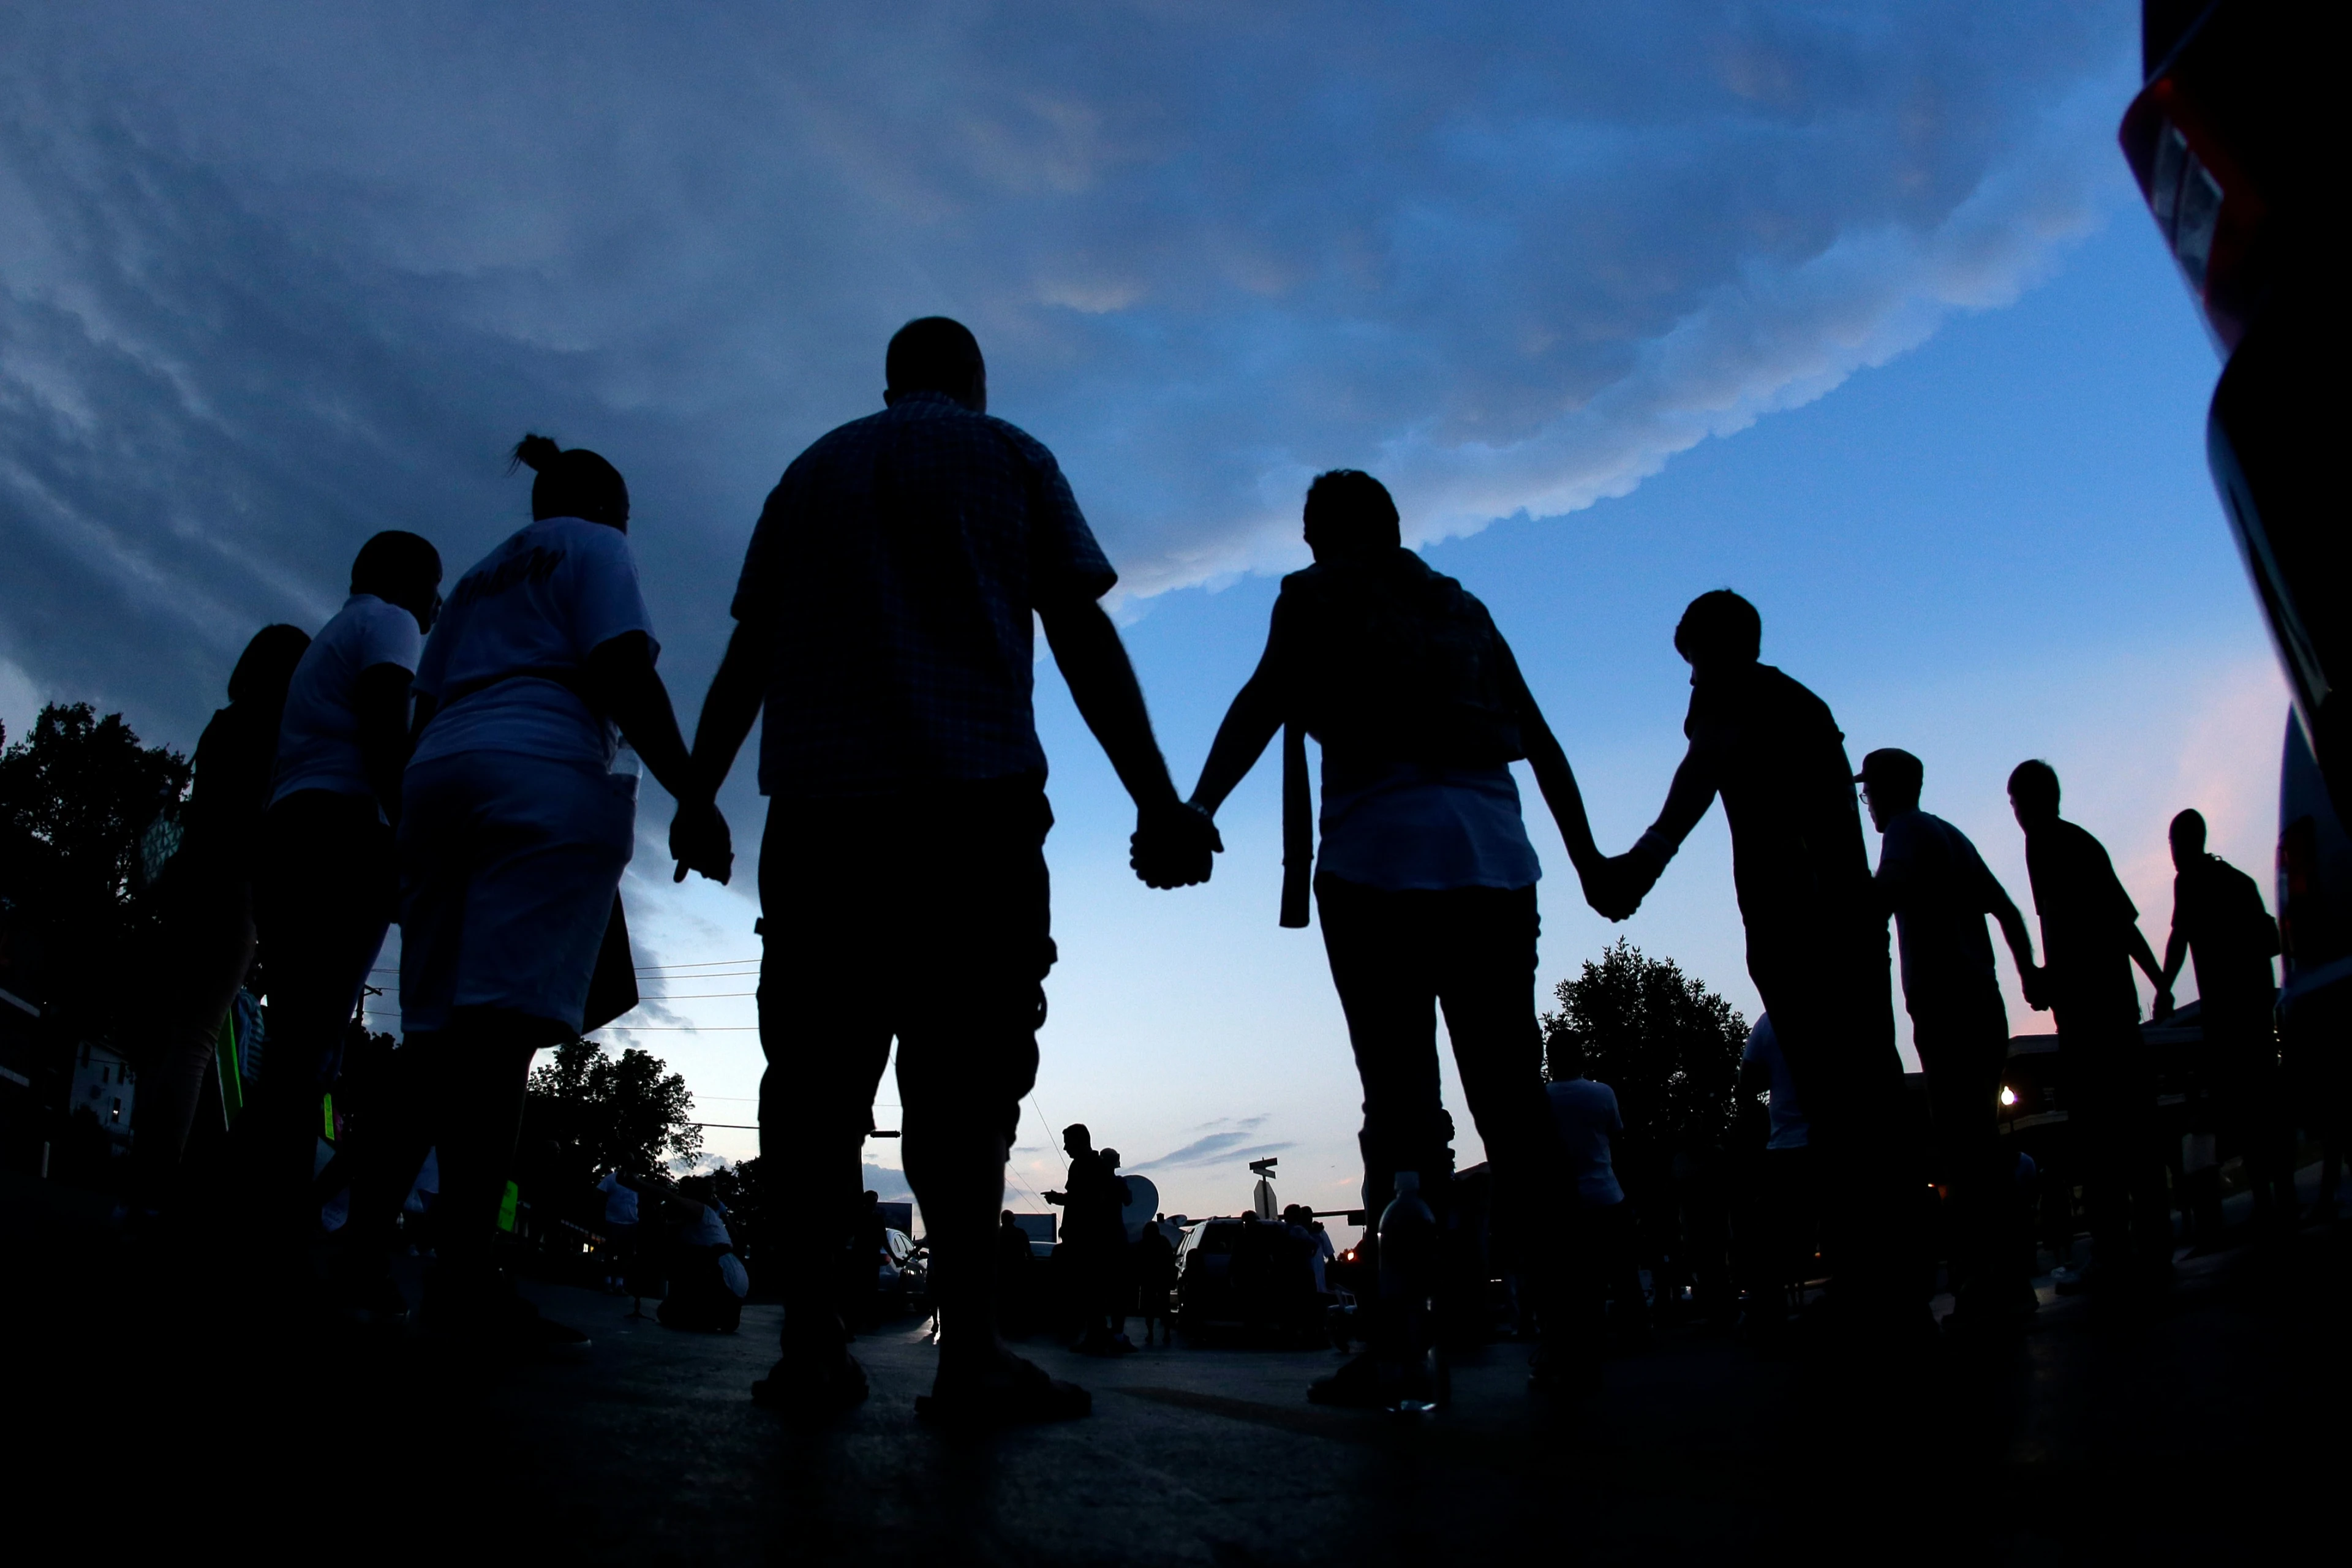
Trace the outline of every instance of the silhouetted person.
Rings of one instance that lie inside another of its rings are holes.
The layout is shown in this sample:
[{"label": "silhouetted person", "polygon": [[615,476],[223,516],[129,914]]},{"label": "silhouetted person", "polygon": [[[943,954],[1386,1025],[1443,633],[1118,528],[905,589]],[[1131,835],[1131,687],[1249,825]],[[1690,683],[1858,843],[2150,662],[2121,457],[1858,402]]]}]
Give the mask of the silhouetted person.
[{"label": "silhouetted person", "polygon": [[2028,870],[2042,927],[2045,971],[2040,990],[2055,1013],[2068,1099],[2071,1142],[2084,1191],[2094,1249],[2087,1268],[2068,1271],[2056,1283],[2066,1293],[2103,1284],[2140,1282],[2169,1274],[2172,1228],[2155,1126],[2154,1085],[2138,1032],[2139,1003],[2130,970],[2136,962],[2161,992],[2162,971],[2137,924],[2137,910],[2117,879],[2106,851],[2090,833],[2059,816],[2060,784],[2049,763],[2032,759],[2014,768],[2008,784],[2013,814],[2024,833]]},{"label": "silhouetted person", "polygon": [[335,1079],[346,1034],[397,908],[401,777],[409,752],[409,696],[423,645],[439,610],[442,563],[433,545],[416,534],[394,531],[372,536],[352,563],[349,598],[314,637],[292,678],[281,722],[255,904],[270,989],[267,1067],[236,1132],[264,1233],[287,1243],[304,1240],[318,1228],[311,1184],[322,1097]]},{"label": "silhouetted person", "polygon": [[157,940],[163,1038],[141,1065],[135,1117],[133,1205],[152,1214],[169,1204],[225,1019],[254,962],[257,942],[252,886],[287,689],[311,639],[293,626],[273,625],[256,634],[240,656],[228,682],[229,703],[210,720],[194,752],[193,790],[182,816],[183,841],[163,869],[155,891],[161,917]]},{"label": "silhouetted person", "polygon": [[1020,1226],[1013,1211],[1006,1210],[1002,1213],[997,1238],[997,1272],[1001,1325],[1004,1332],[1017,1334],[1028,1331],[1033,1311],[1034,1258],[1029,1233]]},{"label": "silhouetted person", "polygon": [[1607,1328],[1602,1317],[1610,1295],[1617,1300],[1615,1331],[1622,1341],[1638,1343],[1647,1338],[1647,1305],[1640,1277],[1633,1211],[1613,1168],[1613,1140],[1625,1130],[1614,1089],[1588,1077],[1583,1044],[1571,1032],[1555,1036],[1549,1048],[1549,1082],[1547,1090],[1562,1150],[1573,1174],[1580,1223],[1570,1231],[1570,1244],[1583,1247],[1589,1258],[1583,1273],[1583,1309],[1589,1320],[1588,1331],[1597,1337]]},{"label": "silhouetted person", "polygon": [[[1214,830],[1176,798],[1122,644],[1097,600],[1116,581],[1050,452],[1018,428],[987,416],[986,369],[970,331],[940,317],[903,327],[887,353],[886,410],[836,428],[795,459],[765,503],[732,606],[738,625],[702,712],[695,759],[707,786],[722,781],[754,719],[765,711],[759,784],[772,801],[760,868],[765,938],[761,990],[762,1150],[803,1170],[819,1222],[846,1226],[876,1087],[896,1036],[907,1173],[928,1219],[934,1294],[950,1321],[929,1413],[991,1420],[1083,1415],[1088,1397],[1013,1355],[994,1331],[994,1232],[1020,1102],[1034,1081],[1045,979],[1055,959],[1043,843],[1052,820],[1032,709],[1033,626],[1040,620],[1076,702],[1139,807],[1139,861],[1170,886],[1206,879]],[[782,1356],[754,1397],[815,1413],[862,1399],[866,1384],[819,1289],[788,1271]]]},{"label": "silhouetted person", "polygon": [[1607,913],[1629,914],[1719,795],[1731,837],[1735,886],[1746,931],[1748,964],[1810,1119],[1811,1146],[1821,1168],[1833,1289],[1844,1316],[1900,1331],[1926,1325],[1925,1310],[1900,1257],[1899,1236],[1911,1190],[1895,1139],[1902,1105],[1903,1068],[1894,1039],[1886,922],[1874,889],[1844,740],[1825,703],[1779,668],[1759,664],[1761,621],[1752,604],[1726,589],[1693,600],[1675,631],[1675,647],[1690,665],[1693,693],[1685,729],[1690,743],[1658,819],[1628,854],[1611,863]]},{"label": "silhouetted person", "polygon": [[1076,1348],[1087,1353],[1116,1353],[1125,1315],[1122,1296],[1126,1244],[1123,1213],[1130,1191],[1117,1173],[1116,1151],[1094,1149],[1089,1130],[1083,1124],[1071,1124],[1062,1133],[1068,1164],[1066,1189],[1044,1193],[1045,1201],[1065,1208],[1061,1244],[1074,1279],[1084,1326]]},{"label": "silhouetted person", "polygon": [[635,838],[636,784],[623,742],[678,800],[670,842],[682,865],[725,878],[726,826],[689,760],[655,662],[658,652],[627,537],[630,501],[623,478],[598,454],[527,435],[514,456],[533,469],[532,521],[460,577],[425,647],[415,682],[416,741],[403,781],[400,827],[403,1046],[431,1093],[425,1115],[440,1159],[439,1262],[425,1303],[427,1324],[458,1338],[501,1344],[577,1342],[580,1336],[545,1322],[496,1278],[490,1250],[534,1051],[581,1032],[591,983]]},{"label": "silhouetted person", "polygon": [[1747,1280],[1751,1329],[1767,1334],[1785,1321],[1789,1287],[1807,1279],[1818,1237],[1818,1183],[1809,1121],[1769,1013],[1759,1015],[1744,1043],[1738,1086],[1741,1096],[1768,1095],[1766,1139],[1760,1163],[1759,1204],[1763,1233],[1758,1253],[1759,1276]]},{"label": "silhouetted person", "polygon": [[[1192,800],[1213,815],[1281,728],[1285,730],[1285,880],[1282,923],[1307,925],[1309,860],[1315,856],[1303,745],[1310,734],[1322,745],[1321,846],[1311,885],[1363,1090],[1364,1205],[1375,1215],[1389,1204],[1397,1171],[1416,1172],[1424,1193],[1442,1201],[1451,1163],[1439,1088],[1435,1008],[1442,1005],[1470,1108],[1505,1191],[1528,1206],[1527,1223],[1570,1209],[1542,1087],[1540,1035],[1533,1001],[1540,867],[1526,833],[1510,763],[1528,759],[1580,876],[1601,868],[1573,773],[1484,605],[1401,543],[1400,515],[1387,489],[1368,473],[1338,469],[1317,477],[1304,500],[1304,534],[1316,563],[1284,579],[1260,663],[1226,713]],[[1534,1362],[1538,1387],[1582,1388],[1595,1373],[1590,1351],[1553,1333]],[[1309,1391],[1319,1403],[1381,1404],[1376,1358],[1369,1352]]]},{"label": "silhouetted person", "polygon": [[2189,808],[2175,816],[2168,832],[2176,875],[2173,917],[2154,1010],[2159,1018],[2172,1011],[2171,988],[2186,960],[2193,957],[2200,996],[2203,1064],[2223,1126],[2241,1150],[2259,1223],[2266,1226],[2289,1222],[2296,1214],[2291,1125],[2283,1100],[2273,1010],[2276,994],[2272,961],[2281,949],[2278,929],[2253,879],[2206,850],[2207,826],[2200,813]]},{"label": "silhouetted person", "polygon": [[2009,1163],[1999,1149],[1998,1097],[2011,1035],[1984,918],[1992,915],[2004,935],[2030,1003],[2039,1001],[2039,976],[2024,920],[1969,839],[1952,825],[1918,808],[1925,767],[1911,752],[1889,748],[1869,752],[1858,775],[1871,819],[1884,839],[1875,882],[1882,906],[1894,917],[1905,996],[1926,1081],[1939,1168],[1949,1189],[1953,1321],[1964,1331],[1991,1327],[2032,1304],[2030,1282],[2015,1271],[2017,1250],[2003,1245],[2002,1220],[2011,1212]]},{"label": "silhouetted person", "polygon": [[1138,1307],[1145,1324],[1145,1345],[1153,1344],[1155,1329],[1162,1344],[1172,1344],[1172,1300],[1178,1279],[1177,1252],[1160,1222],[1144,1225],[1132,1248],[1132,1273],[1138,1286]]}]

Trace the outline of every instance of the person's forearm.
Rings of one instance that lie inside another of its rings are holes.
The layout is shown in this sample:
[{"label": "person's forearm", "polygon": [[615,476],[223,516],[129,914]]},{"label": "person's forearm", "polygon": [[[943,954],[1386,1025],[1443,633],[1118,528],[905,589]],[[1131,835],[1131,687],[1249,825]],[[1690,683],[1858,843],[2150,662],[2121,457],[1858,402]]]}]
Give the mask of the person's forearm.
[{"label": "person's forearm", "polygon": [[769,674],[770,637],[761,627],[751,623],[739,623],[707,694],[698,723],[693,748],[693,763],[705,788],[714,794],[726,779],[764,702]]},{"label": "person's forearm", "polygon": [[1677,770],[1658,818],[1637,843],[1635,848],[1645,853],[1664,866],[1710,807],[1717,792],[1711,773],[1696,751],[1687,755]]},{"label": "person's forearm", "polygon": [[2153,985],[2160,991],[2169,990],[2168,984],[2153,951],[2136,923],[2129,927],[2130,955],[2146,974]]},{"label": "person's forearm", "polygon": [[2168,938],[2163,963],[2160,988],[2169,992],[2186,961],[2188,944],[2182,933],[2176,928]]},{"label": "person's forearm", "polygon": [[601,707],[612,718],[647,769],[663,787],[680,802],[706,802],[712,793],[702,786],[680,732],[669,695],[653,664],[649,644],[642,635],[632,634],[613,639],[591,651],[588,679]]},{"label": "person's forearm", "polygon": [[1190,801],[1213,816],[1255,763],[1282,724],[1279,703],[1261,667],[1234,700],[1219,729]]},{"label": "person's forearm", "polygon": [[2029,976],[2035,968],[2031,935],[2020,911],[2012,904],[2005,903],[1993,912],[2021,974]]},{"label": "person's forearm", "polygon": [[1525,747],[1539,789],[1559,831],[1572,864],[1580,876],[1591,875],[1604,860],[1593,836],[1580,790],[1564,752],[1547,725],[1522,731]]},{"label": "person's forearm", "polygon": [[1153,734],[1139,685],[1114,626],[1098,605],[1089,602],[1041,612],[1050,646],[1076,704],[1139,809],[1178,804],[1175,789]]}]

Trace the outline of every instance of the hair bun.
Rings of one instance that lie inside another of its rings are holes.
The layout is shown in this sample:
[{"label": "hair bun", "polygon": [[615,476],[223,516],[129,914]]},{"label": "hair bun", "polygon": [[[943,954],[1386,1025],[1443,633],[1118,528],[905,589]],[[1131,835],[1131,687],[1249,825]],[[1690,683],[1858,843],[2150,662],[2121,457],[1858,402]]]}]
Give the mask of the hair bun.
[{"label": "hair bun", "polygon": [[562,450],[554,439],[534,433],[525,435],[513,449],[512,459],[514,463],[528,467],[537,473],[545,473],[562,455]]}]

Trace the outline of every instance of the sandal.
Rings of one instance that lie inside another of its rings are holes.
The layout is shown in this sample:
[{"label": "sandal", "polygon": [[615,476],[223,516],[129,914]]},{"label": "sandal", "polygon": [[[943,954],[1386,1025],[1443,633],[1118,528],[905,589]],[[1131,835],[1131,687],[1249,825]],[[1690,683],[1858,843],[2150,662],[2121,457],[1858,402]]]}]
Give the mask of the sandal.
[{"label": "sandal", "polygon": [[1010,1379],[1003,1383],[989,1381],[938,1382],[932,1394],[914,1400],[917,1416],[942,1425],[993,1426],[1070,1420],[1091,1415],[1091,1394],[1080,1385],[1051,1377],[1045,1371],[1026,1360],[1013,1358],[1005,1364]]}]

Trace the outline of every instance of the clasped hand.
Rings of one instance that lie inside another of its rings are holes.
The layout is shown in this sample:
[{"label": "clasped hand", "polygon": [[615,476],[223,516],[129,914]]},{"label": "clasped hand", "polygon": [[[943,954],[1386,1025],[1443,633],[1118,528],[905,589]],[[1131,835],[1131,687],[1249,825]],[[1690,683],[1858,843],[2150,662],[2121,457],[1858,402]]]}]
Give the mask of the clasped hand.
[{"label": "clasped hand", "polygon": [[1596,912],[1613,921],[1630,919],[1658,879],[1659,869],[1645,857],[1630,852],[1604,860],[1581,879],[1587,900]]},{"label": "clasped hand", "polygon": [[1171,801],[1139,811],[1138,827],[1130,838],[1130,866],[1141,881],[1153,889],[1171,889],[1207,883],[1212,874],[1213,855],[1223,851],[1222,838],[1208,813],[1188,803]]},{"label": "clasped hand", "polygon": [[723,885],[730,879],[732,858],[731,833],[715,801],[678,804],[669,832],[669,850],[676,862],[674,882],[682,882],[690,869]]}]

